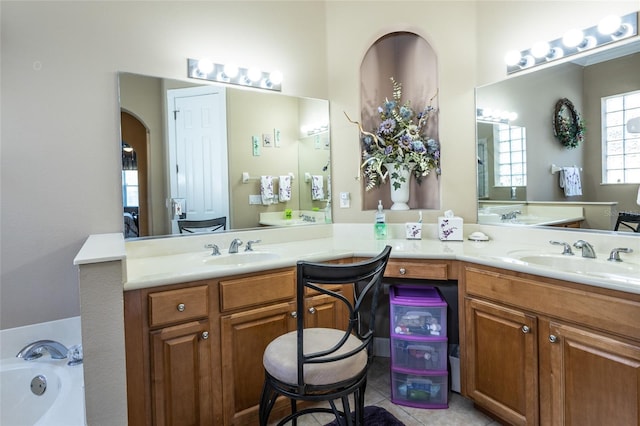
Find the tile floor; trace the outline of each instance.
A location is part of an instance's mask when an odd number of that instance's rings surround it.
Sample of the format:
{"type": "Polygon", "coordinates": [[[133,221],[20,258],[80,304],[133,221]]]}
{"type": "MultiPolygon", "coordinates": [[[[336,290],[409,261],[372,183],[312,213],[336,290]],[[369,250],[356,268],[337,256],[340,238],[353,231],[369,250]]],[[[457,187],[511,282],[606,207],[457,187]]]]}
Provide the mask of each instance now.
{"type": "MultiPolygon", "coordinates": [[[[370,369],[365,401],[365,405],[373,405],[383,407],[407,426],[420,426],[424,425],[437,426],[497,426],[501,424],[488,417],[479,411],[475,410],[471,401],[457,393],[449,392],[449,409],[421,409],[393,404],[390,399],[390,385],[389,358],[381,357],[376,357],[374,362],[370,369]]],[[[299,426],[318,426],[327,424],[334,419],[331,415],[320,413],[301,417],[298,421],[299,426]]]]}

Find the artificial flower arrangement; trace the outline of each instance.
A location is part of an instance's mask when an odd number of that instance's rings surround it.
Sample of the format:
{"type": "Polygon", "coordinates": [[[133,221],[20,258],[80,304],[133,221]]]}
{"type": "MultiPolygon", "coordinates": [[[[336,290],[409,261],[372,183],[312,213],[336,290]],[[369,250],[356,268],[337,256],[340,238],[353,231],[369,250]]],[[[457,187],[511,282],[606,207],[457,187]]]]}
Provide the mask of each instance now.
{"type": "Polygon", "coordinates": [[[573,103],[565,97],[557,101],[554,112],[553,121],[553,128],[554,134],[565,147],[569,149],[577,148],[584,140],[586,130],[584,120],[582,120],[573,103]]]}
{"type": "MultiPolygon", "coordinates": [[[[427,125],[429,116],[435,112],[435,108],[431,106],[432,97],[429,104],[422,110],[416,113],[408,100],[402,104],[402,85],[392,77],[390,79],[393,85],[393,100],[385,99],[384,105],[377,107],[381,122],[373,132],[368,132],[363,129],[360,123],[352,120],[347,116],[349,121],[359,126],[362,142],[361,163],[367,191],[377,187],[386,181],[388,176],[399,178],[399,171],[401,167],[410,170],[418,183],[433,170],[438,176],[441,172],[440,165],[440,142],[426,136],[427,125]],[[394,170],[387,170],[386,164],[395,164],[394,170]]],[[[396,190],[400,185],[397,181],[394,185],[396,190]]]]}

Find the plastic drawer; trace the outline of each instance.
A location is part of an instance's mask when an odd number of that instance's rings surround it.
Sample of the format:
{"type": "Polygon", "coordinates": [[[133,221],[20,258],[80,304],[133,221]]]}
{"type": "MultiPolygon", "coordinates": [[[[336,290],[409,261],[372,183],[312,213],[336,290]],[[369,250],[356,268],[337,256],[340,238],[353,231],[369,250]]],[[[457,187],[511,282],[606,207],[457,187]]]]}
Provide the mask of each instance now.
{"type": "Polygon", "coordinates": [[[421,408],[448,408],[448,373],[445,371],[421,375],[395,371],[392,371],[392,402],[396,404],[421,408]]]}
{"type": "Polygon", "coordinates": [[[392,366],[400,368],[420,371],[437,370],[447,370],[448,348],[448,343],[446,338],[423,338],[419,340],[414,340],[399,338],[391,338],[391,350],[392,366]]]}
{"type": "Polygon", "coordinates": [[[392,335],[399,335],[429,337],[447,337],[447,304],[442,298],[438,290],[432,287],[418,286],[393,286],[390,292],[390,307],[391,331],[392,335]]]}

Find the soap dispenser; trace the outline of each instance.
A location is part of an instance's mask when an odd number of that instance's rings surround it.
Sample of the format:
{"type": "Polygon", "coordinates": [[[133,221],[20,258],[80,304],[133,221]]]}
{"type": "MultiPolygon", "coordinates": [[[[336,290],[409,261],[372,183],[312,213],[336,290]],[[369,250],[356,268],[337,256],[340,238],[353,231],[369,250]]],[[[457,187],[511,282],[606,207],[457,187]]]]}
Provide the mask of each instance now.
{"type": "Polygon", "coordinates": [[[385,222],[385,215],[381,201],[380,199],[379,201],[375,217],[374,232],[375,239],[380,240],[386,239],[387,235],[387,226],[385,222]]]}

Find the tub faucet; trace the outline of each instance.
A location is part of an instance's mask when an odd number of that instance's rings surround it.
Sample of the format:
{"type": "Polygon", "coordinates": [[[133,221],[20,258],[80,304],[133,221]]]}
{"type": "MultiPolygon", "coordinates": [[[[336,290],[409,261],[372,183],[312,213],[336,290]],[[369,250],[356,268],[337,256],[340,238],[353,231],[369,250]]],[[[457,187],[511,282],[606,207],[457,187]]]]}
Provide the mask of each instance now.
{"type": "Polygon", "coordinates": [[[596,255],[593,246],[589,243],[583,240],[578,240],[572,245],[576,248],[582,249],[582,257],[589,258],[596,258],[596,255]]]}
{"type": "Polygon", "coordinates": [[[228,251],[229,254],[238,253],[238,247],[242,245],[243,243],[240,239],[236,238],[232,240],[228,251]]]}
{"type": "Polygon", "coordinates": [[[15,357],[22,358],[27,361],[34,360],[41,357],[46,350],[50,355],[52,359],[63,359],[67,358],[68,349],[59,342],[51,340],[39,340],[24,347],[15,357]]]}

